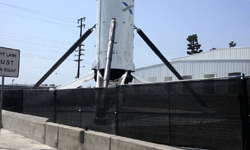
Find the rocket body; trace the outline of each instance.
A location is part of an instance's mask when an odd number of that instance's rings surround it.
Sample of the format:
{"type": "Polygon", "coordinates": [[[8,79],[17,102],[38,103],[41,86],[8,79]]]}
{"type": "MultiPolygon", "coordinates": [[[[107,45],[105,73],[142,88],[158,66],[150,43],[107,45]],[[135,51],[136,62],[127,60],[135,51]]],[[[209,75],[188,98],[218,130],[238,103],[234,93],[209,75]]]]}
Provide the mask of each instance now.
{"type": "Polygon", "coordinates": [[[106,62],[108,45],[109,37],[110,22],[114,17],[116,20],[115,38],[114,41],[112,59],[111,65],[110,80],[114,80],[119,78],[127,71],[132,72],[135,68],[133,62],[133,40],[134,36],[133,32],[134,26],[134,0],[97,0],[97,10],[96,39],[96,43],[95,58],[92,65],[92,69],[96,71],[95,72],[99,71],[103,78],[103,73],[105,68],[106,62]]]}

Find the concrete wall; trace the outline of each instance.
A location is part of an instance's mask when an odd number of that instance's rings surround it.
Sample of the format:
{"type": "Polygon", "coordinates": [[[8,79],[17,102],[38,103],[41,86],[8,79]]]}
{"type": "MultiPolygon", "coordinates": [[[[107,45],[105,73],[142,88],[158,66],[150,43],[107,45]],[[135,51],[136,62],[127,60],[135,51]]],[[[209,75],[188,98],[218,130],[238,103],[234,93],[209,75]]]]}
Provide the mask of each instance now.
{"type": "Polygon", "coordinates": [[[177,148],[169,146],[162,145],[148,142],[137,140],[124,137],[114,136],[115,137],[111,137],[111,143],[110,150],[179,150],[181,149],[177,148]]]}
{"type": "Polygon", "coordinates": [[[84,131],[86,130],[80,128],[63,125],[52,123],[46,123],[46,129],[45,144],[46,144],[54,148],[56,148],[62,150],[180,150],[177,148],[151,143],[132,139],[99,132],[91,131],[84,131]]]}
{"type": "Polygon", "coordinates": [[[85,131],[84,129],[48,122],[48,118],[39,117],[17,113],[12,112],[3,110],[2,123],[4,128],[11,131],[22,135],[31,139],[35,140],[39,142],[61,150],[101,150],[99,149],[106,150],[134,150],[132,149],[139,150],[177,150],[177,148],[142,141],[103,133],[92,131],[85,131]]]}
{"type": "Polygon", "coordinates": [[[110,138],[114,136],[114,135],[107,134],[93,131],[84,131],[86,130],[80,128],[57,124],[48,122],[47,124],[46,122],[46,129],[45,144],[46,144],[54,148],[56,148],[64,150],[78,149],[91,150],[101,150],[99,149],[105,150],[109,150],[110,148],[110,138]]]}
{"type": "Polygon", "coordinates": [[[2,113],[2,120],[3,128],[4,128],[15,133],[17,133],[26,137],[37,141],[41,143],[45,143],[44,139],[45,137],[45,124],[48,119],[48,118],[32,116],[19,113],[16,113],[8,111],[3,110],[2,113]]]}

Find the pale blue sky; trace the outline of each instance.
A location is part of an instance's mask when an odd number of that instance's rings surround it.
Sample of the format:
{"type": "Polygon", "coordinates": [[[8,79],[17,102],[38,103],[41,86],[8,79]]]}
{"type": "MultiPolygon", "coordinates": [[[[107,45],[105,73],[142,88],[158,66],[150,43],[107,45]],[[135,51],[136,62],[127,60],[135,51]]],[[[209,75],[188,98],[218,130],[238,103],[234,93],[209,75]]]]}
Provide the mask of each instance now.
{"type": "MultiPolygon", "coordinates": [[[[15,79],[14,83],[25,84],[35,84],[47,71],[68,49],[79,37],[79,28],[77,28],[77,18],[86,17],[86,28],[92,27],[96,22],[96,0],[0,0],[0,47],[7,47],[21,50],[21,60],[19,77],[15,79]]],[[[187,46],[188,43],[186,39],[190,34],[197,34],[199,42],[203,51],[207,51],[212,48],[224,48],[229,46],[229,42],[234,41],[237,43],[236,47],[250,47],[250,0],[135,0],[135,25],[143,30],[146,35],[150,38],[169,61],[173,58],[186,56],[187,46]]],[[[54,84],[59,85],[70,81],[75,78],[77,71],[77,63],[72,60],[76,59],[74,52],[43,84],[54,84]]],[[[140,67],[162,63],[135,32],[134,47],[134,62],[136,67],[140,67]]],[[[91,65],[94,58],[95,32],[84,42],[86,49],[82,64],[81,75],[88,74],[91,70],[91,65]]],[[[5,78],[5,84],[11,84],[13,78],[5,78]]]]}

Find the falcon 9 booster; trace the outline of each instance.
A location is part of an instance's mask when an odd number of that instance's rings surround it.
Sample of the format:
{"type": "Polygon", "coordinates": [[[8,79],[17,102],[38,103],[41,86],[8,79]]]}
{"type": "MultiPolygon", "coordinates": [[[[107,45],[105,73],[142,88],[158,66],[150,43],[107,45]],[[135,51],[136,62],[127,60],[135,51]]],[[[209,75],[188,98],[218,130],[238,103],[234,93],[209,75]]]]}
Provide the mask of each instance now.
{"type": "Polygon", "coordinates": [[[92,65],[92,69],[95,73],[95,81],[100,82],[97,80],[103,80],[104,75],[107,56],[107,52],[108,48],[110,23],[112,19],[115,19],[116,24],[115,25],[115,29],[113,47],[112,57],[112,61],[110,69],[110,81],[114,81],[124,77],[126,78],[126,82],[131,82],[133,77],[129,74],[134,71],[135,68],[133,62],[133,44],[134,32],[133,34],[134,26],[134,0],[97,0],[97,10],[96,39],[96,43],[95,58],[92,65]],[[127,74],[126,77],[122,75],[127,74]]]}

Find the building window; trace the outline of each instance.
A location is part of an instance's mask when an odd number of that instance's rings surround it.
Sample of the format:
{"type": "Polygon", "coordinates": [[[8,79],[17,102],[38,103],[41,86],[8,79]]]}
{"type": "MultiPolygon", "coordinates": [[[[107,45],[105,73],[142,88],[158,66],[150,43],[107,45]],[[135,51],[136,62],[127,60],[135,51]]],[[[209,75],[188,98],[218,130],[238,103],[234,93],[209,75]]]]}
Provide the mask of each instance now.
{"type": "Polygon", "coordinates": [[[215,74],[204,74],[204,78],[215,78],[215,74]]]}
{"type": "Polygon", "coordinates": [[[150,77],[147,79],[151,82],[157,82],[157,77],[150,77]]]}
{"type": "Polygon", "coordinates": [[[235,76],[241,76],[241,72],[231,72],[233,73],[228,73],[229,78],[230,77],[235,76]]]}
{"type": "Polygon", "coordinates": [[[182,76],[184,80],[192,79],[192,75],[184,75],[182,76]]]}
{"type": "Polygon", "coordinates": [[[164,77],[164,82],[168,82],[172,81],[172,76],[167,76],[169,77],[164,77]]]}

